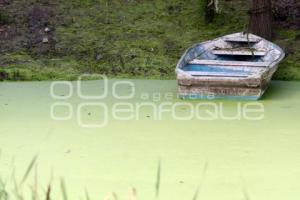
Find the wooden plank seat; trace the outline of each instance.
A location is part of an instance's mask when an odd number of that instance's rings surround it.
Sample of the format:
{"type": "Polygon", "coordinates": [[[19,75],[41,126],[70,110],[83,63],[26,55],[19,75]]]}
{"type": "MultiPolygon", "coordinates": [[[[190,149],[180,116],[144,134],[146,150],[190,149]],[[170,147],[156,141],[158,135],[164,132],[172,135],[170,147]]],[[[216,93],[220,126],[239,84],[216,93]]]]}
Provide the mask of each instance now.
{"type": "Polygon", "coordinates": [[[203,60],[195,59],[187,63],[189,64],[204,65],[210,65],[227,66],[234,66],[257,67],[266,67],[270,65],[270,63],[268,62],[255,62],[237,61],[233,61],[215,60],[203,60]]]}
{"type": "Polygon", "coordinates": [[[244,37],[226,37],[225,36],[224,41],[229,42],[234,42],[249,43],[247,42],[253,43],[257,43],[261,41],[262,40],[258,38],[248,37],[250,38],[244,37]]]}
{"type": "Polygon", "coordinates": [[[206,76],[223,77],[247,77],[251,74],[245,73],[240,73],[224,72],[207,72],[203,71],[205,72],[199,71],[188,71],[189,74],[193,76],[206,76]]]}
{"type": "Polygon", "coordinates": [[[265,56],[267,52],[265,51],[258,51],[242,50],[213,50],[212,53],[216,55],[229,55],[246,56],[265,56]]]}

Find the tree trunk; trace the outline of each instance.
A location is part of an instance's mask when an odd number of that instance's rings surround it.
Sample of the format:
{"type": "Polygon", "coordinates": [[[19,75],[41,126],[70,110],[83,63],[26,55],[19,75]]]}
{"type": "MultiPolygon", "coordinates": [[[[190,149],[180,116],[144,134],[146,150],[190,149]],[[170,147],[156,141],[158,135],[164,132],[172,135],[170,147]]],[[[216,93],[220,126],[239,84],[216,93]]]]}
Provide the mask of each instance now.
{"type": "Polygon", "coordinates": [[[249,27],[249,32],[255,34],[269,40],[273,39],[272,38],[272,13],[271,0],[252,0],[251,10],[249,12],[250,16],[249,27]]]}
{"type": "Polygon", "coordinates": [[[215,8],[215,0],[204,0],[205,4],[204,2],[204,8],[205,22],[207,23],[211,23],[213,20],[216,13],[215,8]]]}

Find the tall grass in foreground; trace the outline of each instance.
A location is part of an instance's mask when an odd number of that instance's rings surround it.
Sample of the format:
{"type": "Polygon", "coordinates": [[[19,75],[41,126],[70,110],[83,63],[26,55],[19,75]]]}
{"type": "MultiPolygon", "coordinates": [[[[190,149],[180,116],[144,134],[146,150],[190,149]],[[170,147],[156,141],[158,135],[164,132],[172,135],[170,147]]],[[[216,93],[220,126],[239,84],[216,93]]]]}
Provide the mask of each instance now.
{"type": "MultiPolygon", "coordinates": [[[[51,197],[52,192],[52,188],[51,184],[48,184],[46,190],[45,188],[44,193],[41,197],[38,192],[38,182],[36,162],[38,157],[36,155],[31,161],[26,170],[20,182],[15,179],[14,171],[10,181],[4,181],[0,175],[0,200],[30,200],[24,197],[22,190],[25,183],[28,179],[33,172],[34,174],[34,182],[31,188],[31,200],[56,200],[51,197]],[[8,191],[7,186],[8,183],[13,183],[13,191],[8,191]]],[[[153,199],[159,200],[161,181],[161,177],[162,173],[161,168],[161,161],[159,160],[157,167],[156,175],[155,188],[155,198],[153,199]]],[[[68,197],[67,190],[65,182],[63,178],[61,178],[60,182],[61,198],[58,199],[69,200],[68,197]]],[[[132,186],[129,190],[126,200],[137,200],[137,190],[132,186]]],[[[106,195],[103,200],[123,200],[115,193],[113,192],[106,195]]],[[[197,200],[201,188],[201,184],[199,184],[191,200],[197,200]]],[[[203,182],[208,166],[206,161],[203,169],[201,178],[203,182]]],[[[90,196],[87,189],[85,189],[84,200],[91,200],[90,196]]],[[[246,190],[244,191],[246,200],[249,200],[246,190]]],[[[191,198],[186,198],[188,200],[191,198]]],[[[79,199],[82,200],[82,198],[79,199]]]]}

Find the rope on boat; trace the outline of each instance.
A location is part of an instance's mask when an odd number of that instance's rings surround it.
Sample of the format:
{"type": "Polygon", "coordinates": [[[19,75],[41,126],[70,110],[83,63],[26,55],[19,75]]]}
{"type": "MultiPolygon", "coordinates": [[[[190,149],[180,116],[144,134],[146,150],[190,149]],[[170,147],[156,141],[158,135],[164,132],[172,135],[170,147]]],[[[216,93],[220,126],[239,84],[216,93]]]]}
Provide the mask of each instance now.
{"type": "MultiPolygon", "coordinates": [[[[250,32],[249,29],[250,31],[250,24],[248,23],[245,28],[245,31],[242,33],[246,34],[247,41],[249,50],[251,51],[253,57],[255,56],[254,53],[254,49],[252,48],[251,47],[249,36],[250,32]]],[[[255,9],[251,9],[247,10],[247,12],[249,15],[254,14],[256,15],[259,14],[266,12],[268,8],[265,6],[255,9]]]]}
{"type": "MultiPolygon", "coordinates": [[[[254,8],[246,10],[248,15],[256,15],[261,14],[268,11],[269,7],[265,6],[263,6],[259,8],[254,8]]],[[[248,23],[245,28],[244,35],[245,33],[248,41],[248,45],[250,49],[249,32],[250,34],[250,23],[248,23]]]]}

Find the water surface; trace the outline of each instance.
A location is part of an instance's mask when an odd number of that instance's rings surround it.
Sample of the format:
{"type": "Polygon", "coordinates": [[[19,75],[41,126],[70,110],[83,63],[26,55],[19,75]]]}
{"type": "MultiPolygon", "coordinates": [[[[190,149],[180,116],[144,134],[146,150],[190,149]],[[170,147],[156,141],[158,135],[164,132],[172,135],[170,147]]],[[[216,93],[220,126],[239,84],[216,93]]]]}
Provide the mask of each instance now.
{"type": "MultiPolygon", "coordinates": [[[[187,102],[194,106],[208,101],[184,101],[175,99],[176,81],[158,81],[132,80],[135,87],[123,84],[115,85],[117,96],[134,96],[128,100],[115,99],[111,93],[116,79],[108,82],[108,96],[102,100],[79,98],[76,82],[72,82],[73,94],[69,99],[67,86],[58,84],[53,88],[57,98],[50,97],[50,82],[0,83],[0,177],[9,181],[15,167],[15,176],[20,180],[32,158],[38,153],[37,172],[41,191],[50,181],[53,185],[54,196],[58,199],[60,177],[64,177],[70,199],[78,199],[84,196],[84,191],[87,187],[92,198],[102,199],[111,192],[117,193],[120,199],[125,199],[131,185],[136,188],[139,199],[154,199],[158,160],[161,159],[161,168],[160,199],[177,200],[192,199],[197,187],[201,188],[199,192],[199,199],[218,200],[243,200],[246,192],[251,199],[260,200],[298,199],[300,195],[300,125],[299,121],[300,109],[300,82],[273,82],[264,98],[260,102],[264,109],[264,119],[253,121],[243,118],[232,120],[217,119],[206,121],[195,117],[186,121],[174,119],[168,106],[177,103],[187,102]],[[158,106],[167,103],[161,119],[157,119],[151,107],[146,107],[133,114],[134,118],[128,121],[115,120],[112,112],[114,106],[119,102],[131,104],[134,111],[141,102],[154,103],[158,106]],[[53,120],[49,114],[54,103],[65,103],[68,107],[54,107],[55,117],[68,117],[70,106],[74,112],[69,119],[64,121],[53,120]],[[80,126],[78,117],[83,125],[97,124],[107,119],[107,126],[100,128],[88,128],[80,126]],[[100,105],[107,105],[107,118],[105,113],[100,105]]],[[[228,116],[235,116],[240,105],[244,106],[247,102],[218,100],[214,102],[228,116]]],[[[82,95],[100,95],[105,88],[102,81],[89,81],[82,84],[82,95]]],[[[187,104],[176,108],[176,117],[189,117],[191,107],[187,104]]],[[[25,184],[29,185],[33,183],[33,173],[25,184]]],[[[128,114],[120,113],[125,118],[128,114]]]]}

